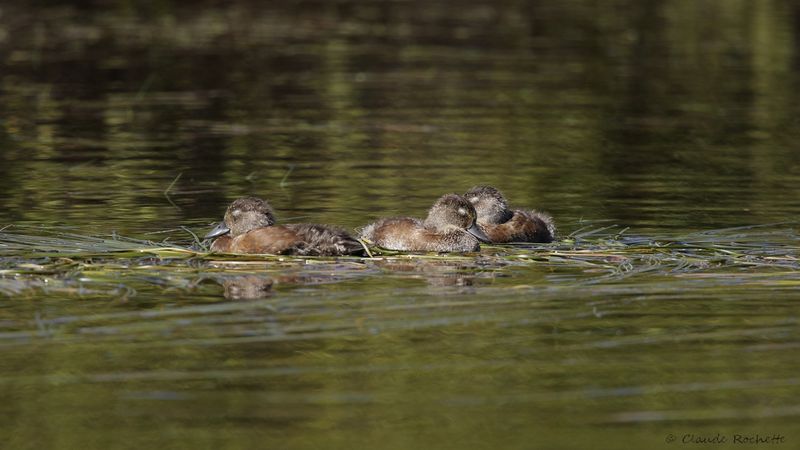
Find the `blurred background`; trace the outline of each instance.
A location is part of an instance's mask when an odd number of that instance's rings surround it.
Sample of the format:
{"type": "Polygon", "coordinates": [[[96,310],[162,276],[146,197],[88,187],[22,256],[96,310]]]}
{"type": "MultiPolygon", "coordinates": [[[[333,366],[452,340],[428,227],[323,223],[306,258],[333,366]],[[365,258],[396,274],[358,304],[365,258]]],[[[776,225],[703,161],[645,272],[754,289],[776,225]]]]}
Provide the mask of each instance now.
{"type": "Polygon", "coordinates": [[[423,215],[434,199],[445,192],[462,192],[477,182],[497,184],[514,204],[547,210],[567,232],[581,219],[605,220],[641,230],[697,229],[780,221],[795,217],[800,209],[800,154],[797,150],[800,7],[793,1],[499,1],[494,2],[340,1],[238,1],[222,2],[9,2],[0,8],[0,218],[7,223],[55,223],[94,228],[102,215],[102,228],[130,234],[182,224],[208,225],[234,197],[250,193],[271,199],[282,218],[334,222],[351,228],[386,213],[423,215]]]}
{"type": "Polygon", "coordinates": [[[352,229],[384,215],[423,215],[437,197],[482,183],[495,184],[514,205],[552,213],[562,234],[616,224],[608,240],[486,251],[479,256],[385,261],[235,261],[239,266],[215,265],[204,259],[34,257],[0,248],[0,445],[10,448],[341,449],[667,448],[685,444],[684,435],[784,434],[784,448],[797,448],[800,436],[791,434],[800,413],[797,232],[786,228],[691,234],[724,228],[797,221],[800,204],[800,3],[788,0],[620,0],[370,1],[366,0],[180,1],[17,1],[0,3],[0,228],[8,233],[59,230],[150,239],[191,239],[181,225],[202,234],[242,194],[270,199],[281,220],[332,223],[352,229]],[[613,234],[628,226],[629,241],[613,240],[613,234]]]}

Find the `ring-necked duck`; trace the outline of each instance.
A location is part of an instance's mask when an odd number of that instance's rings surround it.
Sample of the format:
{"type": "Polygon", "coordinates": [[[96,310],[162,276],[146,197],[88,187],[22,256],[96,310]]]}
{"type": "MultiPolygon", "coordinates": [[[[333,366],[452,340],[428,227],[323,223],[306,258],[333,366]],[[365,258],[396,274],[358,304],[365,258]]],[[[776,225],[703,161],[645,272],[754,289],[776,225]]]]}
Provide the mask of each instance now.
{"type": "Polygon", "coordinates": [[[551,216],[537,211],[529,211],[517,209],[511,210],[501,192],[492,186],[475,186],[464,195],[474,206],[478,215],[477,221],[479,226],[493,243],[518,242],[528,242],[545,243],[554,241],[556,228],[551,216]]]}
{"type": "Polygon", "coordinates": [[[216,238],[210,248],[215,252],[259,254],[263,253],[326,256],[355,255],[365,255],[363,245],[342,229],[326,225],[299,224],[275,225],[275,215],[269,204],[264,200],[253,197],[244,197],[236,200],[228,207],[223,222],[205,236],[206,239],[216,238]]]}
{"type": "Polygon", "coordinates": [[[438,199],[429,211],[427,218],[423,221],[419,219],[408,217],[383,218],[363,228],[360,236],[385,249],[405,251],[438,252],[471,252],[480,250],[479,241],[489,242],[489,238],[476,226],[477,214],[473,206],[462,196],[455,194],[447,194],[438,199]]]}

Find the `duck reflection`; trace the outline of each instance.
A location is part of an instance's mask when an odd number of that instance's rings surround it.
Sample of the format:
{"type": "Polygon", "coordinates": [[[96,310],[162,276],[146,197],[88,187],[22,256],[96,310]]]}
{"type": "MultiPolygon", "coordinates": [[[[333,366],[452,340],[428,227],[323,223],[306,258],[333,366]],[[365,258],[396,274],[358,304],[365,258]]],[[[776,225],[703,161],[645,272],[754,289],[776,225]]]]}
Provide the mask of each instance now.
{"type": "Polygon", "coordinates": [[[249,300],[265,298],[272,295],[272,287],[274,283],[272,278],[256,275],[246,275],[240,276],[228,277],[216,280],[221,283],[224,289],[224,298],[231,300],[249,300]]]}
{"type": "Polygon", "coordinates": [[[288,272],[271,276],[254,274],[217,276],[211,279],[224,287],[224,298],[231,300],[249,300],[265,298],[273,294],[273,287],[278,285],[301,286],[310,286],[336,283],[365,275],[357,272],[353,274],[341,273],[288,272]]]}
{"type": "Polygon", "coordinates": [[[478,279],[494,276],[494,274],[481,271],[477,263],[473,261],[443,261],[416,259],[402,260],[392,259],[374,261],[375,265],[396,277],[424,279],[430,287],[441,288],[455,288],[461,293],[473,293],[478,279]]]}
{"type": "MultiPolygon", "coordinates": [[[[276,286],[295,287],[308,287],[361,279],[368,277],[399,279],[424,280],[435,294],[439,288],[445,294],[453,293],[454,288],[458,293],[473,293],[480,286],[503,274],[496,270],[504,265],[493,261],[489,264],[481,258],[466,258],[457,261],[419,258],[390,257],[373,259],[353,267],[337,264],[310,267],[289,265],[282,271],[261,274],[252,272],[240,274],[228,273],[210,277],[217,283],[223,286],[225,298],[231,300],[247,300],[260,299],[272,296],[276,286]]],[[[224,268],[228,266],[224,263],[215,263],[215,267],[224,268]]]]}

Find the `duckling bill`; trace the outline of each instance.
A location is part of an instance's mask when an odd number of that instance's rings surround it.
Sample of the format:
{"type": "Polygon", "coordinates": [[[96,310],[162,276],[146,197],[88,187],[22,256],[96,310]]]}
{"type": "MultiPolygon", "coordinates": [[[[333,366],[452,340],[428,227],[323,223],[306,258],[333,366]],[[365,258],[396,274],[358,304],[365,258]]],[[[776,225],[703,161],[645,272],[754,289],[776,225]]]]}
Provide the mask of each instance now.
{"type": "Polygon", "coordinates": [[[447,194],[438,199],[429,211],[425,220],[409,217],[383,218],[363,228],[360,236],[381,247],[392,250],[428,252],[474,252],[480,249],[480,242],[489,242],[489,237],[476,225],[477,214],[472,204],[463,197],[456,194],[447,194]]]}
{"type": "Polygon", "coordinates": [[[227,209],[223,221],[206,235],[206,239],[215,238],[210,248],[213,252],[256,254],[287,254],[307,256],[320,256],[365,255],[364,247],[344,230],[329,225],[311,224],[298,224],[276,225],[275,215],[269,203],[262,199],[254,197],[244,197],[234,201],[227,209]]]}

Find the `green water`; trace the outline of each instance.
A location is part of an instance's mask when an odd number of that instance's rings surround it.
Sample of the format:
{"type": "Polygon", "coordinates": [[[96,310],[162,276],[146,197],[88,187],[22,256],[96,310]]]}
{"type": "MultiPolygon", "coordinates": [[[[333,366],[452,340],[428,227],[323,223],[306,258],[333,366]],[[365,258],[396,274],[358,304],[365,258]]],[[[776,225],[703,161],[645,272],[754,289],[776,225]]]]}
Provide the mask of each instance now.
{"type": "Polygon", "coordinates": [[[5,233],[115,235],[186,245],[220,219],[228,202],[251,193],[269,199],[283,221],[334,223],[351,229],[386,215],[423,215],[438,195],[493,183],[515,204],[552,213],[565,241],[532,247],[485,248],[479,256],[428,258],[215,261],[210,259],[55,255],[45,245],[25,253],[0,240],[0,446],[12,449],[74,449],[145,448],[195,449],[740,448],[733,435],[783,435],[784,441],[757,447],[798,448],[800,411],[798,214],[800,210],[800,6],[781,0],[492,2],[354,1],[298,1],[214,3],[54,2],[22,2],[0,7],[0,227],[5,233]],[[709,438],[726,436],[722,445],[685,443],[685,439],[709,438]]]}

